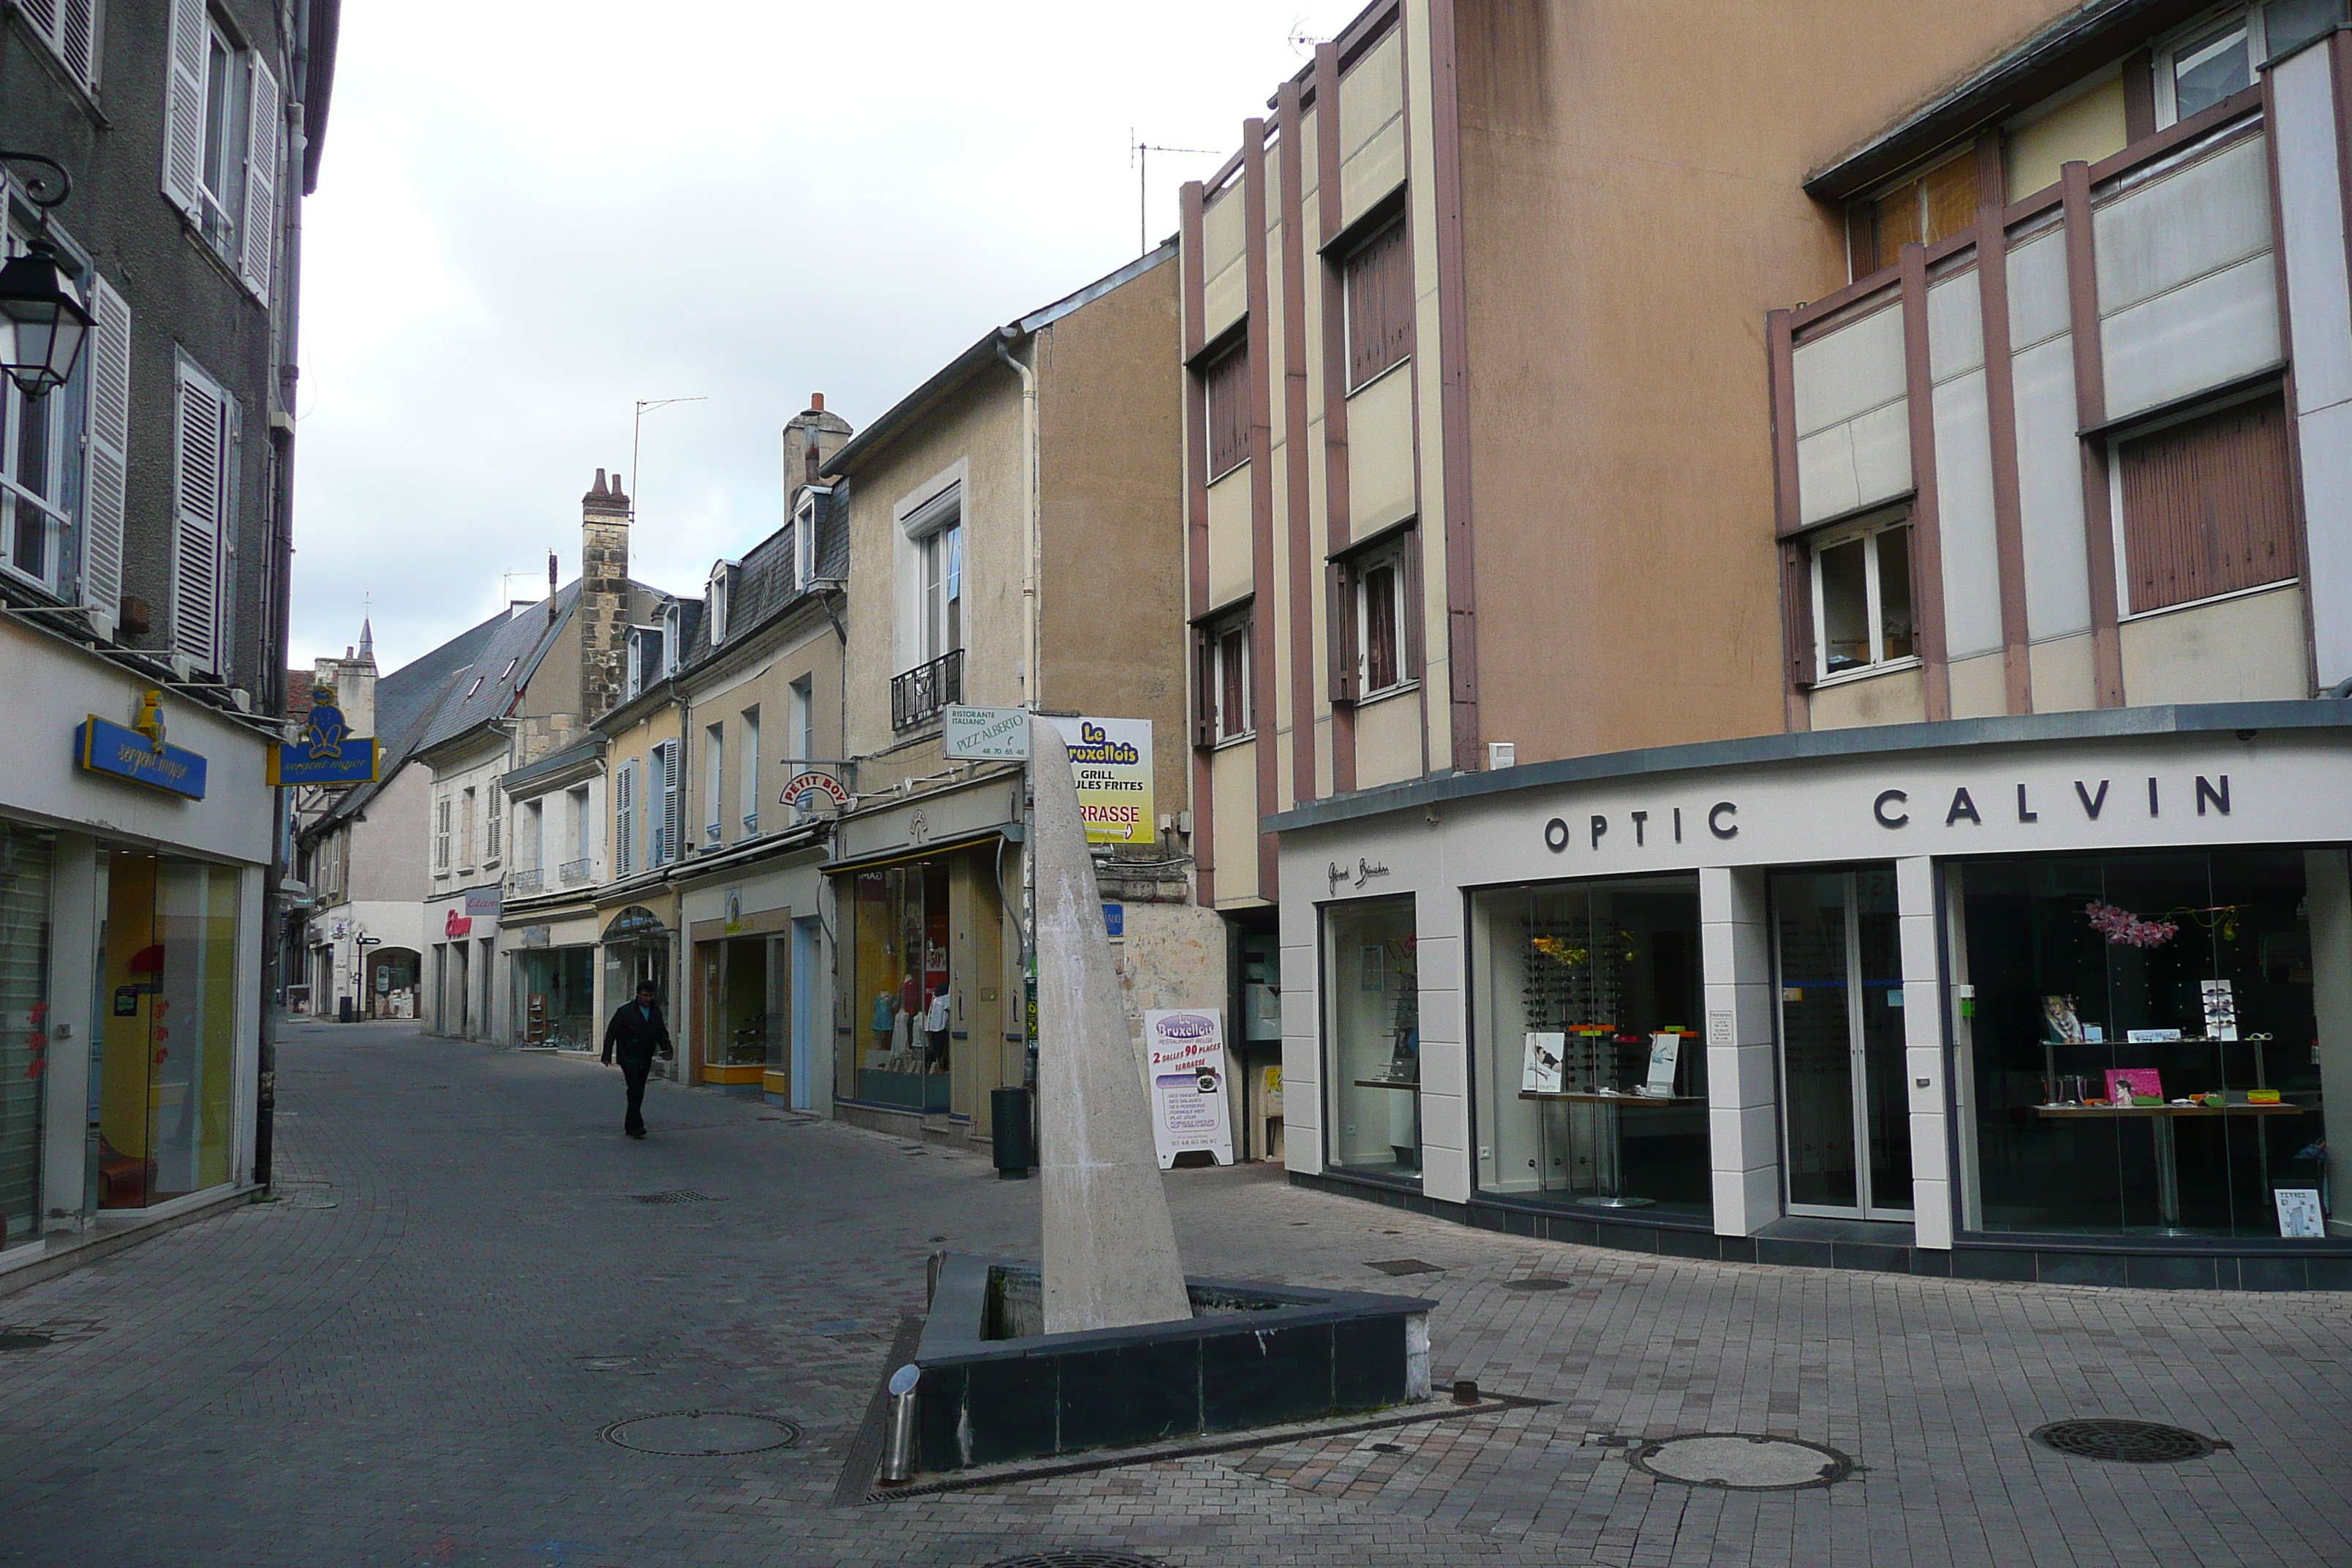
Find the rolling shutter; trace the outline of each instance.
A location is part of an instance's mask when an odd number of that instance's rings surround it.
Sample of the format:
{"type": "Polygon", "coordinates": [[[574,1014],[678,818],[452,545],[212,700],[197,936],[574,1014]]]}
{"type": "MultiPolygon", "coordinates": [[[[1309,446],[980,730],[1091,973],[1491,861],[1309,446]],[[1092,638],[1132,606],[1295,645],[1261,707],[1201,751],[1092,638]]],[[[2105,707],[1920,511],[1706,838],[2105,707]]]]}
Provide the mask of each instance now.
{"type": "Polygon", "coordinates": [[[162,190],[193,221],[201,221],[201,178],[204,109],[204,77],[209,33],[205,0],[170,0],[169,54],[162,190]]]}
{"type": "Polygon", "coordinates": [[[277,226],[277,205],[283,128],[282,100],[277,78],[257,54],[251,59],[247,152],[238,267],[242,282],[265,305],[268,304],[277,226]]]}
{"type": "Polygon", "coordinates": [[[173,650],[189,658],[201,671],[221,668],[220,632],[227,576],[225,543],[233,450],[229,401],[217,384],[184,361],[179,367],[175,479],[174,558],[173,596],[173,650]]]}
{"type": "Polygon", "coordinates": [[[131,333],[131,314],[123,300],[103,279],[91,275],[91,310],[96,321],[90,335],[89,406],[84,493],[81,601],[96,631],[110,641],[114,635],[120,611],[126,498],[131,333]]]}

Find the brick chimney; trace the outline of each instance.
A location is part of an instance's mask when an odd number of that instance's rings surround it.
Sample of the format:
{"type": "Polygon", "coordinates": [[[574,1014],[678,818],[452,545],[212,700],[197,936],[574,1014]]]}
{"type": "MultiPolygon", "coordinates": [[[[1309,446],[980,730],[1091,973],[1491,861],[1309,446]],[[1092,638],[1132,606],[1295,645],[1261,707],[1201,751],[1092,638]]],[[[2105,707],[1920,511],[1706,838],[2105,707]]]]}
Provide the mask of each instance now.
{"type": "Polygon", "coordinates": [[[581,711],[583,720],[592,721],[617,706],[622,699],[628,630],[628,549],[630,505],[615,476],[608,484],[605,469],[598,468],[593,488],[583,497],[582,583],[575,621],[580,638],[581,711]]]}

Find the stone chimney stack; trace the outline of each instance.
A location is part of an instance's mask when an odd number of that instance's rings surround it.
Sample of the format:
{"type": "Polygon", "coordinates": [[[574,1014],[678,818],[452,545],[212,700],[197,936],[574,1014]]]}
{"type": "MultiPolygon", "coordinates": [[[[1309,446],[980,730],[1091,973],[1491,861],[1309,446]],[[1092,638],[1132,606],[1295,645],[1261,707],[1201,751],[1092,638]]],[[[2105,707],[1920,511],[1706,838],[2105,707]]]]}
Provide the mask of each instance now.
{"type": "Polygon", "coordinates": [[[583,497],[582,583],[575,621],[580,639],[581,712],[583,721],[592,721],[619,704],[625,689],[625,664],[628,632],[629,500],[615,477],[608,483],[605,471],[599,468],[593,489],[583,497]]]}
{"type": "Polygon", "coordinates": [[[823,464],[850,438],[853,427],[838,416],[826,412],[823,393],[812,394],[810,408],[790,419],[783,430],[783,489],[787,521],[802,488],[818,481],[823,464]]]}

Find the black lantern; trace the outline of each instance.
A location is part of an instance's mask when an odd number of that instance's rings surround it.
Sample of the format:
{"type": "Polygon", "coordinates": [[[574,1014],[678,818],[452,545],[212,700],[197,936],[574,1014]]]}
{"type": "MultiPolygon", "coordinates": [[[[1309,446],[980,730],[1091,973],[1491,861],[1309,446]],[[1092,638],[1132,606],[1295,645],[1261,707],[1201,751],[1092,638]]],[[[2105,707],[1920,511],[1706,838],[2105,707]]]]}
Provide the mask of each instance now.
{"type": "Polygon", "coordinates": [[[0,151],[0,165],[23,165],[13,170],[19,192],[41,211],[41,229],[22,255],[8,258],[0,268],[0,366],[27,398],[37,398],[67,383],[74,369],[94,319],[57,264],[54,248],[47,242],[48,213],[70,195],[70,180],[61,164],[39,153],[0,151]]]}
{"type": "Polygon", "coordinates": [[[6,338],[0,345],[0,363],[18,388],[28,397],[39,397],[65,384],[72,373],[93,319],[61,273],[47,247],[37,241],[29,252],[10,258],[0,269],[0,321],[5,321],[6,338]]]}

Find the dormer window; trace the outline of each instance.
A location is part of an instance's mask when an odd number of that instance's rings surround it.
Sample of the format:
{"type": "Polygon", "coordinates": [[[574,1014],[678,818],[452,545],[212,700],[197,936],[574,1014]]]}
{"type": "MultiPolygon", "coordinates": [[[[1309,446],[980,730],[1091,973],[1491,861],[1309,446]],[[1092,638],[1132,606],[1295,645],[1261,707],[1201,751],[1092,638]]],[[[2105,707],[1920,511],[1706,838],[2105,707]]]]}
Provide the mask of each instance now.
{"type": "Polygon", "coordinates": [[[731,595],[730,591],[735,563],[721,560],[713,565],[707,584],[707,614],[709,640],[713,647],[724,641],[729,632],[731,595]]]}
{"type": "Polygon", "coordinates": [[[821,497],[829,498],[831,491],[826,487],[804,488],[796,501],[793,515],[793,586],[796,591],[805,591],[815,579],[821,497]]]}
{"type": "Polygon", "coordinates": [[[666,678],[677,668],[680,641],[681,610],[677,603],[671,602],[665,605],[661,614],[660,639],[656,648],[655,668],[659,678],[666,678]]]}

